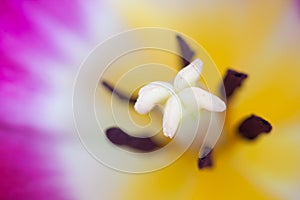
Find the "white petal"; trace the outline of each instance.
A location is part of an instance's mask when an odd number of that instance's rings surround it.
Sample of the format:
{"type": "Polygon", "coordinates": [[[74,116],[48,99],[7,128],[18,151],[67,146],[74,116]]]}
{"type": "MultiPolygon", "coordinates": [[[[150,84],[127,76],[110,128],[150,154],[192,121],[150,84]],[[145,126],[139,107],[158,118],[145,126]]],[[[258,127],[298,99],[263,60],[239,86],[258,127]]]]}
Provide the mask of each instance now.
{"type": "Polygon", "coordinates": [[[177,91],[178,91],[192,85],[196,82],[199,81],[200,76],[202,71],[203,63],[200,59],[197,59],[191,63],[180,71],[178,73],[174,80],[174,86],[177,91]]]}
{"type": "Polygon", "coordinates": [[[218,97],[210,93],[209,92],[197,87],[191,87],[183,90],[178,94],[180,98],[186,105],[193,104],[193,102],[196,102],[198,107],[198,109],[205,109],[209,111],[218,112],[223,112],[226,108],[226,104],[218,97]]]}
{"type": "Polygon", "coordinates": [[[179,125],[182,113],[181,110],[181,103],[177,96],[176,95],[172,95],[168,100],[165,107],[163,119],[163,132],[165,136],[172,138],[175,134],[179,125]]]}
{"type": "Polygon", "coordinates": [[[138,98],[134,106],[135,110],[139,113],[141,114],[145,114],[149,112],[155,105],[163,101],[171,95],[174,90],[172,85],[168,83],[164,82],[153,82],[145,86],[140,89],[138,98]]]}

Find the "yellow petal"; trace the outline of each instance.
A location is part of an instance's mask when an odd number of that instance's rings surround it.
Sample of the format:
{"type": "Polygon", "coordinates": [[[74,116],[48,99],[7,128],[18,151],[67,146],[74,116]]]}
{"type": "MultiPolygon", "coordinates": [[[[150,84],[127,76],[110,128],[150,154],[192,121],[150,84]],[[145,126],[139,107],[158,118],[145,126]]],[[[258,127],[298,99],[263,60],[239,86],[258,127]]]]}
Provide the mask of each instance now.
{"type": "Polygon", "coordinates": [[[241,143],[235,146],[235,152],[230,159],[229,159],[235,169],[241,173],[243,177],[249,180],[252,184],[256,185],[270,195],[274,195],[283,199],[298,199],[300,194],[299,188],[300,182],[300,175],[299,171],[300,163],[300,158],[298,154],[300,142],[300,126],[298,122],[300,117],[299,115],[294,124],[288,123],[276,126],[274,131],[268,136],[259,138],[259,140],[254,143],[241,143]]]}

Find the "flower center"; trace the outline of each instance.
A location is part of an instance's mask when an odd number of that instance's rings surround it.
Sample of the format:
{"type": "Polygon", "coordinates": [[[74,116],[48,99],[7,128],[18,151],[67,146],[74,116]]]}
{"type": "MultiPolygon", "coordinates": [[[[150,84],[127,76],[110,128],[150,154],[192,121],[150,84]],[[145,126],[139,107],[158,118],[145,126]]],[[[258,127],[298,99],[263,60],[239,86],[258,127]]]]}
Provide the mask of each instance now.
{"type": "MultiPolygon", "coordinates": [[[[142,88],[139,92],[138,98],[131,97],[120,91],[106,81],[100,83],[110,92],[121,100],[129,102],[135,109],[138,113],[143,114],[150,112],[157,104],[161,104],[164,108],[163,125],[163,132],[165,136],[173,138],[177,130],[182,117],[182,109],[186,109],[183,105],[187,106],[191,104],[191,99],[197,103],[197,109],[193,111],[198,113],[202,109],[212,112],[222,112],[226,109],[226,105],[221,99],[197,86],[202,68],[202,61],[198,59],[193,62],[191,62],[195,53],[183,39],[180,35],[176,36],[182,56],[182,66],[186,66],[179,71],[172,84],[164,82],[156,82],[150,83],[142,88]]],[[[111,127],[106,130],[106,137],[114,144],[120,146],[125,146],[143,152],[148,152],[156,150],[164,146],[155,141],[153,137],[149,137],[143,138],[135,137],[118,127],[111,127]]],[[[255,139],[262,133],[269,133],[272,128],[271,124],[262,118],[255,115],[252,115],[244,120],[240,125],[237,131],[243,138],[251,140],[255,139]]],[[[223,80],[225,91],[225,95],[229,100],[246,79],[249,75],[229,69],[226,74],[223,80]]],[[[198,168],[200,169],[214,166],[212,157],[213,145],[209,146],[204,146],[201,150],[198,161],[198,168]]],[[[208,140],[217,136],[208,136],[208,140]]]]}

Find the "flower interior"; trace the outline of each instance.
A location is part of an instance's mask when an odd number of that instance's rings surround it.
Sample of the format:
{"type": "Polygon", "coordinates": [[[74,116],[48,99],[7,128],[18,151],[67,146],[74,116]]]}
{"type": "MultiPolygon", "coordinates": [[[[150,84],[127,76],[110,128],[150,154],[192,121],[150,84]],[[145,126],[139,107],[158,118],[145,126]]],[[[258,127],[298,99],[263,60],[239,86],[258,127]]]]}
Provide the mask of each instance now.
{"type": "MultiPolygon", "coordinates": [[[[158,108],[163,115],[162,120],[162,131],[158,133],[169,139],[163,142],[157,141],[156,136],[144,137],[139,137],[125,131],[126,127],[119,127],[115,126],[109,127],[105,130],[106,136],[111,143],[122,148],[128,148],[142,153],[154,151],[165,146],[178,132],[178,128],[181,123],[186,123],[182,120],[188,115],[197,114],[204,111],[204,115],[208,112],[224,112],[228,107],[224,101],[216,95],[227,98],[229,104],[234,95],[242,85],[244,81],[248,78],[247,74],[230,69],[228,69],[226,74],[223,79],[223,83],[220,83],[221,88],[225,88],[224,93],[220,89],[220,94],[215,95],[206,90],[200,80],[200,76],[202,71],[203,63],[200,58],[195,59],[195,52],[179,34],[176,37],[181,56],[180,60],[182,67],[173,80],[165,81],[156,81],[143,85],[138,91],[137,96],[127,94],[114,86],[107,80],[101,80],[101,85],[109,92],[118,98],[118,100],[129,104],[135,111],[141,115],[147,114],[154,109],[158,108]],[[195,102],[195,106],[190,106],[195,102]]],[[[258,137],[263,133],[269,133],[272,129],[271,124],[263,118],[253,114],[244,118],[236,130],[241,139],[252,141],[258,137]]],[[[213,167],[213,145],[203,145],[198,158],[198,168],[200,169],[213,167]]],[[[218,141],[218,136],[208,134],[205,139],[218,141]]],[[[227,111],[230,112],[230,107],[227,111]]]]}

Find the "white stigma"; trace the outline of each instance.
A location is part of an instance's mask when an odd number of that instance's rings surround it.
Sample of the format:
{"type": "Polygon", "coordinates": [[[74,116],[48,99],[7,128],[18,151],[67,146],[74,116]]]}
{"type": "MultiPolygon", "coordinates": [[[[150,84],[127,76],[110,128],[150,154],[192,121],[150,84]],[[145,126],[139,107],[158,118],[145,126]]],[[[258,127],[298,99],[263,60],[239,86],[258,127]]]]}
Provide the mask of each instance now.
{"type": "Polygon", "coordinates": [[[183,107],[182,104],[187,105],[185,106],[191,105],[196,101],[198,110],[203,109],[213,112],[222,112],[226,109],[226,105],[221,99],[207,91],[195,86],[200,82],[199,80],[202,70],[203,62],[199,59],[197,59],[177,73],[172,86],[172,84],[165,82],[153,82],[146,85],[140,89],[137,101],[134,107],[137,112],[141,114],[145,114],[151,111],[157,104],[161,104],[165,103],[163,119],[163,131],[164,135],[168,137],[173,138],[177,130],[179,125],[182,118],[182,111],[183,107]]]}
{"type": "Polygon", "coordinates": [[[151,111],[155,105],[156,105],[163,102],[164,100],[170,96],[173,90],[173,86],[171,84],[164,82],[152,82],[139,90],[138,98],[134,106],[135,110],[140,114],[145,114],[151,111]]]}
{"type": "Polygon", "coordinates": [[[168,137],[173,138],[177,130],[177,128],[180,122],[181,116],[181,103],[179,99],[178,99],[176,95],[172,95],[168,100],[165,107],[163,118],[163,131],[164,135],[168,137]]]}
{"type": "Polygon", "coordinates": [[[191,63],[187,66],[178,72],[177,76],[175,78],[173,83],[176,90],[178,91],[185,88],[190,86],[193,85],[198,82],[202,71],[203,63],[200,59],[197,59],[191,63]]]}

